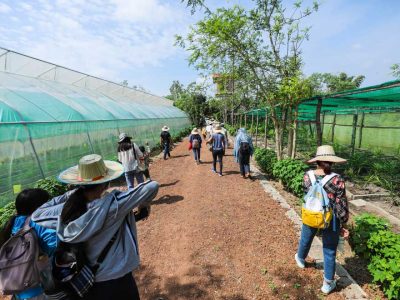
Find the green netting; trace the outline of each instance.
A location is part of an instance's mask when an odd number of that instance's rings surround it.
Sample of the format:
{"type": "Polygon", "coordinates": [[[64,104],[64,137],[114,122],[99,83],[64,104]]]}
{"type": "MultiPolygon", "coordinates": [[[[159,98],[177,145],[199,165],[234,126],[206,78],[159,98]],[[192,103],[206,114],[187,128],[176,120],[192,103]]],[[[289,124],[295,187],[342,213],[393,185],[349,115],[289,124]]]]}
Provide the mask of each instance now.
{"type": "Polygon", "coordinates": [[[139,144],[143,144],[147,141],[152,146],[158,142],[162,126],[167,125],[171,128],[171,134],[176,133],[189,126],[190,122],[185,113],[174,107],[165,99],[148,94],[135,92],[115,93],[102,91],[69,84],[0,71],[0,194],[10,191],[16,185],[27,186],[39,179],[56,174],[63,169],[76,163],[81,156],[94,152],[100,154],[107,159],[112,159],[116,157],[117,138],[120,132],[127,132],[139,144]]]}

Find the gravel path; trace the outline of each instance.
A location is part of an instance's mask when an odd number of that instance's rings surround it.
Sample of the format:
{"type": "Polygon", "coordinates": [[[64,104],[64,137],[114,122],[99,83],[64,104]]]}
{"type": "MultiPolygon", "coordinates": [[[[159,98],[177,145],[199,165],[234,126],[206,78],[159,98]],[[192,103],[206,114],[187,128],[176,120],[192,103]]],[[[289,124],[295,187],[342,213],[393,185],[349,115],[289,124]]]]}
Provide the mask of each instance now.
{"type": "MultiPolygon", "coordinates": [[[[141,258],[141,267],[134,273],[143,299],[162,299],[166,300],[189,299],[220,299],[229,300],[256,299],[324,299],[319,291],[322,279],[322,273],[314,268],[298,269],[293,259],[298,239],[293,224],[285,216],[285,211],[263,191],[257,179],[253,181],[241,178],[238,171],[238,166],[231,155],[232,150],[228,150],[224,160],[224,177],[219,177],[211,171],[211,155],[207,149],[202,149],[203,161],[202,165],[196,165],[187,148],[187,142],[183,142],[174,149],[171,160],[157,160],[151,167],[152,178],[161,184],[160,192],[153,203],[151,215],[147,220],[138,223],[138,230],[141,258]]],[[[342,299],[338,293],[334,293],[325,299],[342,299]]]]}

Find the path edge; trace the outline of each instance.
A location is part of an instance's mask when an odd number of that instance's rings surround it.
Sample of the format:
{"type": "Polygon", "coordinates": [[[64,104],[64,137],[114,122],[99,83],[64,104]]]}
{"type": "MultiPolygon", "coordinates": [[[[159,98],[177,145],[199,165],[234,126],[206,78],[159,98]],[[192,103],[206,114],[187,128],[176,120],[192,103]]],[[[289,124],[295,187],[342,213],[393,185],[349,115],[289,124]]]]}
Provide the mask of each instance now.
{"type": "MultiPolygon", "coordinates": [[[[260,184],[266,193],[270,195],[281,207],[287,210],[285,214],[294,224],[297,230],[298,236],[300,236],[302,222],[300,217],[275,187],[270,184],[265,174],[260,171],[257,164],[253,158],[252,161],[253,163],[251,167],[253,175],[254,175],[261,179],[259,180],[260,184]]],[[[365,292],[357,283],[343,266],[337,261],[336,264],[336,275],[339,276],[338,284],[345,286],[339,293],[346,299],[351,300],[360,300],[369,299],[365,292]]],[[[317,265],[321,265],[323,263],[322,248],[322,243],[320,238],[315,238],[309,253],[311,257],[315,258],[317,265]]]]}

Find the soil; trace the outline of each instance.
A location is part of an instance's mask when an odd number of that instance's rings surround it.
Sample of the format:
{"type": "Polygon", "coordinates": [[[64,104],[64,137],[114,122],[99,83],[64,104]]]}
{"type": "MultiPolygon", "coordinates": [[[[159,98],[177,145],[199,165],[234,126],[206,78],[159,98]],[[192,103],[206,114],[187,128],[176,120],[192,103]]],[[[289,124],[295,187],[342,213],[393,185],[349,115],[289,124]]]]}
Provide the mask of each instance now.
{"type": "Polygon", "coordinates": [[[173,150],[171,159],[156,161],[150,168],[152,178],[160,183],[160,191],[153,203],[150,217],[144,221],[138,222],[138,233],[140,245],[141,267],[134,273],[142,298],[151,300],[206,299],[242,300],[249,299],[344,299],[337,291],[326,297],[320,293],[322,278],[322,272],[311,267],[302,270],[297,267],[293,258],[297,247],[298,237],[293,224],[285,216],[285,210],[265,193],[258,181],[241,178],[236,164],[229,150],[224,158],[224,176],[220,177],[211,172],[211,153],[206,149],[202,149],[203,163],[197,166],[187,147],[187,142],[183,142],[173,150]]]}

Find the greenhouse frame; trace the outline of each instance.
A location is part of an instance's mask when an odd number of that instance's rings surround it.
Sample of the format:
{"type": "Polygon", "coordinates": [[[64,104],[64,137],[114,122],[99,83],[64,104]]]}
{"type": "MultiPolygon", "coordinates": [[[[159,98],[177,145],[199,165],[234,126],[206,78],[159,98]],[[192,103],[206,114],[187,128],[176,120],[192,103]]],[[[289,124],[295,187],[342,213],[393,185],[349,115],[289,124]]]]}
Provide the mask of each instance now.
{"type": "Polygon", "coordinates": [[[84,154],[97,153],[108,159],[115,159],[119,132],[124,132],[133,137],[134,141],[141,145],[147,141],[151,147],[158,143],[161,129],[164,125],[170,126],[171,134],[176,134],[191,124],[185,113],[172,105],[172,101],[115,83],[5,49],[0,48],[0,185],[0,195],[27,186],[40,179],[56,174],[66,167],[76,164],[84,154]]]}

